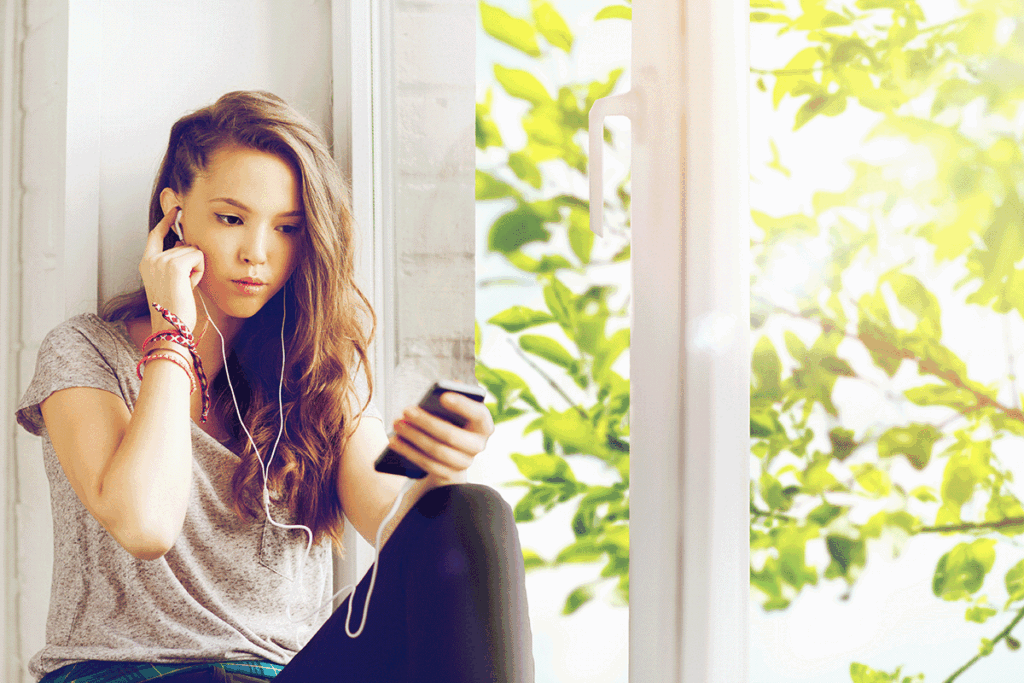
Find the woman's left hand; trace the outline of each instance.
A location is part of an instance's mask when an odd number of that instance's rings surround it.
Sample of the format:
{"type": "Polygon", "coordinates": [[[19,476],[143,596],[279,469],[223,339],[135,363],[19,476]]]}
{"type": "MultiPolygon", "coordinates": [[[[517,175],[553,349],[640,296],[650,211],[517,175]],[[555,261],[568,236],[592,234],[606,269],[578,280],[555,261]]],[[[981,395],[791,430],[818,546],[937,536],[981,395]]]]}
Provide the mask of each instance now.
{"type": "Polygon", "coordinates": [[[466,481],[465,471],[472,463],[475,456],[484,450],[489,437],[494,431],[494,424],[489,409],[479,402],[451,391],[440,394],[439,400],[443,407],[466,418],[467,422],[462,428],[435,416],[414,405],[408,407],[394,424],[395,435],[390,439],[389,446],[423,469],[439,483],[461,483],[466,481]]]}

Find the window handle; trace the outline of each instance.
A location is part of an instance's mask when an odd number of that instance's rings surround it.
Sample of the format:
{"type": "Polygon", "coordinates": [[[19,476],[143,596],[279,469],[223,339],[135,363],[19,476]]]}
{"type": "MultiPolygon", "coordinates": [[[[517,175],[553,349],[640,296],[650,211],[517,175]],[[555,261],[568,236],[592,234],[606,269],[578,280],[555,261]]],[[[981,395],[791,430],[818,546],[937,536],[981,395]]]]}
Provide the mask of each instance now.
{"type": "Polygon", "coordinates": [[[622,94],[600,98],[594,102],[588,115],[589,127],[589,146],[590,222],[591,230],[599,236],[603,236],[604,197],[603,190],[603,134],[605,117],[619,115],[631,118],[631,132],[640,126],[642,121],[640,97],[634,89],[622,94]]]}

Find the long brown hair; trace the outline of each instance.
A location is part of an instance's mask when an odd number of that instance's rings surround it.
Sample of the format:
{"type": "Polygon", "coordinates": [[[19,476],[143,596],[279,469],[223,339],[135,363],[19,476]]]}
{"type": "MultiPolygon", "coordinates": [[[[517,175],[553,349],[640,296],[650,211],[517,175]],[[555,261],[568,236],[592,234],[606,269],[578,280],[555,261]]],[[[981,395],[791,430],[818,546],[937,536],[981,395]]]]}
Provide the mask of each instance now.
{"type": "MultiPolygon", "coordinates": [[[[378,322],[371,305],[354,280],[354,229],[346,185],[318,128],[274,94],[260,91],[237,91],[225,94],[213,104],[180,118],[171,128],[168,146],[153,188],[149,216],[150,231],[164,217],[158,195],[167,186],[180,195],[188,193],[197,175],[204,173],[213,154],[222,146],[233,145],[274,154],[291,164],[299,178],[305,222],[300,260],[288,283],[256,314],[245,321],[226,362],[245,424],[265,461],[269,456],[280,427],[277,400],[280,365],[280,335],[283,303],[287,303],[286,358],[282,392],[284,427],[271,467],[268,483],[274,501],[288,508],[296,521],[311,528],[316,544],[326,536],[342,551],[343,516],[337,493],[339,458],[354,430],[353,425],[369,404],[357,405],[356,375],[361,365],[372,396],[373,382],[367,352],[378,322]]],[[[239,423],[223,368],[210,383],[211,408],[233,436],[229,446],[241,454],[232,481],[235,510],[244,518],[258,519],[262,512],[262,477],[258,460],[239,423]]],[[[107,322],[151,316],[144,286],[106,301],[99,316],[107,322]]],[[[171,248],[176,237],[169,231],[164,247],[171,248]]]]}

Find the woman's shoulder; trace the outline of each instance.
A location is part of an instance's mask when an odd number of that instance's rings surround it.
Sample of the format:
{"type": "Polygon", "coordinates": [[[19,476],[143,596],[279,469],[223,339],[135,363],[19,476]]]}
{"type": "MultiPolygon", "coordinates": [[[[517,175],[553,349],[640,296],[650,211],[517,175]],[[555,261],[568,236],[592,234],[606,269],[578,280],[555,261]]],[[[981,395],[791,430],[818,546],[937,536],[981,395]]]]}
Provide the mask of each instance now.
{"type": "Polygon", "coordinates": [[[52,328],[45,338],[50,342],[84,338],[97,345],[109,345],[117,343],[120,333],[119,326],[124,324],[119,321],[108,322],[94,313],[83,313],[71,317],[52,328]]]}

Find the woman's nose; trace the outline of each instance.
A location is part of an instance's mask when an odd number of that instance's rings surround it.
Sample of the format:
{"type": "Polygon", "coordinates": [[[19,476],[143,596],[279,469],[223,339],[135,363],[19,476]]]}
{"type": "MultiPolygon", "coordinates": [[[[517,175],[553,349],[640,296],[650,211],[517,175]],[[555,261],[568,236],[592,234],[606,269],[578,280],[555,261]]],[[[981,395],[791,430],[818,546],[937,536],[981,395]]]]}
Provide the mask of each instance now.
{"type": "Polygon", "coordinates": [[[246,234],[246,238],[242,245],[240,254],[242,259],[246,262],[259,263],[264,263],[267,259],[267,246],[272,230],[272,226],[262,226],[258,225],[246,234]]]}

